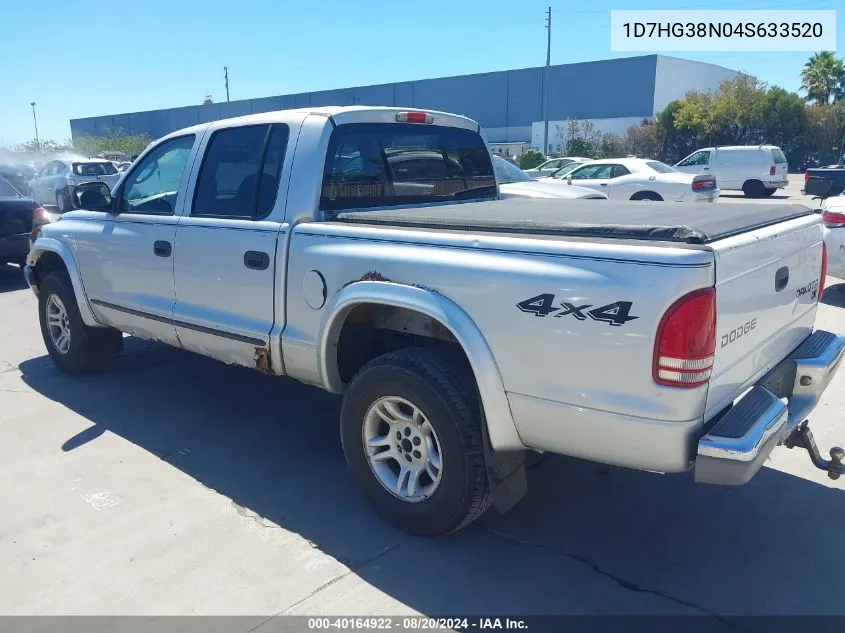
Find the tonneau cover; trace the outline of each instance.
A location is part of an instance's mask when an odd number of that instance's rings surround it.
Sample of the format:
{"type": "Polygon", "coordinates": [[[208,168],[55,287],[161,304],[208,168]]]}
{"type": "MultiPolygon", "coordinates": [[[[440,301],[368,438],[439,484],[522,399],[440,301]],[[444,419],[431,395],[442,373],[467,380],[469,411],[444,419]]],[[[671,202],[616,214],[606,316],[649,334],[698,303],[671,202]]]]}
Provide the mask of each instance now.
{"type": "Polygon", "coordinates": [[[481,231],[676,242],[692,244],[704,244],[783,221],[813,214],[813,210],[803,205],[791,204],[638,202],[618,202],[603,200],[511,199],[429,206],[340,212],[336,217],[336,221],[376,225],[457,230],[481,231]]]}

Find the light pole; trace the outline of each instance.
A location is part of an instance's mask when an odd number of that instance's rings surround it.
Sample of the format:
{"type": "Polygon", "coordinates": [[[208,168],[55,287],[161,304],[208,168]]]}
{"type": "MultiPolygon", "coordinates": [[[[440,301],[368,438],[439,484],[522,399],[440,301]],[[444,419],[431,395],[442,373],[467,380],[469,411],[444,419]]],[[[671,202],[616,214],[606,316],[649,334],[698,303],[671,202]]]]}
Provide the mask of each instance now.
{"type": "Polygon", "coordinates": [[[552,9],[550,5],[547,10],[547,52],[546,63],[544,71],[543,88],[543,106],[544,132],[543,153],[548,155],[548,138],[549,118],[548,109],[549,87],[550,54],[551,44],[551,25],[552,9]]]}
{"type": "Polygon", "coordinates": [[[31,102],[35,130],[35,134],[36,146],[37,150],[40,151],[40,143],[38,135],[37,121],[35,107],[37,102],[31,102]]]}

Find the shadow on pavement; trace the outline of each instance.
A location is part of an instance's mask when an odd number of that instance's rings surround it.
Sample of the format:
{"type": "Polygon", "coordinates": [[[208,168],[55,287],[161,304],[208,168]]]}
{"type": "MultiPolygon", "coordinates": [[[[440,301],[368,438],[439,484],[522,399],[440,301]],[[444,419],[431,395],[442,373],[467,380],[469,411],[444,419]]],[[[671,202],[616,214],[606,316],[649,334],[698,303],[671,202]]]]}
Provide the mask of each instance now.
{"type": "Polygon", "coordinates": [[[26,289],[27,285],[22,272],[16,265],[8,264],[0,264],[0,293],[17,290],[26,289]]]}
{"type": "Polygon", "coordinates": [[[845,612],[842,596],[842,571],[845,560],[845,496],[838,490],[765,467],[752,483],[739,489],[696,486],[689,475],[663,476],[608,467],[552,455],[538,461],[529,472],[529,494],[511,513],[500,517],[493,509],[477,523],[450,538],[426,539],[406,536],[377,519],[347,478],[338,436],[339,399],[291,380],[274,378],[159,345],[127,340],[127,351],[105,375],[77,379],[59,374],[45,356],[21,363],[22,379],[34,390],[84,416],[94,425],[54,448],[58,454],[95,440],[107,430],[151,452],[246,509],[300,535],[345,564],[371,586],[424,614],[488,613],[511,614],[576,613],[809,614],[845,612]]]}
{"type": "MultiPolygon", "coordinates": [[[[840,282],[838,283],[833,283],[825,287],[823,295],[820,302],[824,304],[836,307],[845,307],[845,282],[840,282]]],[[[832,278],[828,277],[828,283],[832,282],[832,278]]]]}

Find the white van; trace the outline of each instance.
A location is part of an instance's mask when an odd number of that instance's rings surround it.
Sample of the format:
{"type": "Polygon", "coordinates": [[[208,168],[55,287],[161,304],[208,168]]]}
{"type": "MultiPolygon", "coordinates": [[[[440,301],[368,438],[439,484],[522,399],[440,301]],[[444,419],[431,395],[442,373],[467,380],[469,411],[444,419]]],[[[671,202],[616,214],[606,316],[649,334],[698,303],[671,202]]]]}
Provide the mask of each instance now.
{"type": "Polygon", "coordinates": [[[704,148],[692,153],[674,166],[678,170],[692,174],[707,174],[715,177],[718,187],[722,190],[742,190],[746,197],[757,198],[772,195],[778,188],[785,187],[788,182],[786,157],[779,147],[771,145],[757,146],[727,146],[704,148]]]}

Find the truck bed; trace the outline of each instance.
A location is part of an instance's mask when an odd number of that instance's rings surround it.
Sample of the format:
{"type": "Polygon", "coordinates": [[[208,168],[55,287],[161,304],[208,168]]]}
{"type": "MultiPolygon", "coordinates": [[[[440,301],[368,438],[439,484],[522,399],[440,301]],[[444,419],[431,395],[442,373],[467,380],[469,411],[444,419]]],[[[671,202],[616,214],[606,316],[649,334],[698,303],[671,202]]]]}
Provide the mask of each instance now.
{"type": "Polygon", "coordinates": [[[341,222],[402,227],[549,235],[585,238],[626,239],[693,244],[704,244],[787,220],[813,214],[813,210],[803,205],[757,204],[695,204],[598,201],[594,200],[553,200],[500,200],[429,206],[340,212],[334,220],[341,222]]]}

